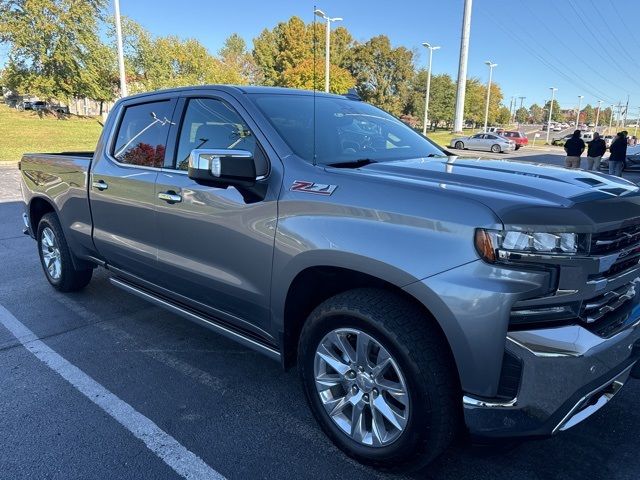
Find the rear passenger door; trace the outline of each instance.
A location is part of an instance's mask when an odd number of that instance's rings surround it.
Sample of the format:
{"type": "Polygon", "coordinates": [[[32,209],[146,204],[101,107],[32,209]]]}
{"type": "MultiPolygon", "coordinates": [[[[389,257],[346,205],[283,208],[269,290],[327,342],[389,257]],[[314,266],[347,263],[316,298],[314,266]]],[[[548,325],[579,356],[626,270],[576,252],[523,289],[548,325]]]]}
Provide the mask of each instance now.
{"type": "Polygon", "coordinates": [[[93,238],[97,250],[109,265],[138,277],[149,279],[157,277],[157,232],[155,198],[155,182],[163,164],[176,101],[170,98],[151,101],[145,100],[126,104],[111,128],[108,143],[97,148],[104,153],[94,160],[90,175],[90,202],[93,220],[93,238]]]}
{"type": "Polygon", "coordinates": [[[277,169],[272,169],[267,156],[270,148],[251,119],[233,97],[221,92],[215,95],[187,97],[180,101],[184,102],[181,125],[176,136],[175,153],[158,177],[156,196],[159,236],[158,260],[162,272],[157,283],[178,300],[242,329],[264,337],[270,337],[270,292],[271,272],[277,214],[277,199],[280,183],[277,169]],[[264,199],[251,198],[244,190],[231,186],[224,188],[198,184],[187,176],[189,154],[193,149],[234,149],[250,151],[256,161],[256,174],[267,191],[264,199]],[[163,193],[179,197],[179,201],[165,201],[161,197],[163,193]]]}

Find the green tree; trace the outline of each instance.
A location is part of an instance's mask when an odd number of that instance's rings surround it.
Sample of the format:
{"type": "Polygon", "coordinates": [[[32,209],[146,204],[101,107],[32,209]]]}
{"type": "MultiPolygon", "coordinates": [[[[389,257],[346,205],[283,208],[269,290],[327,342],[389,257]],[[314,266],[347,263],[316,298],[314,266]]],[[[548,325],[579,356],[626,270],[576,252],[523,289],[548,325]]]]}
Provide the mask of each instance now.
{"type": "Polygon", "coordinates": [[[534,103],[530,106],[529,111],[529,116],[531,120],[534,124],[539,124],[543,123],[546,119],[546,113],[542,107],[534,103]]]}
{"type": "Polygon", "coordinates": [[[515,117],[517,122],[520,123],[526,123],[529,117],[529,111],[524,107],[520,107],[516,112],[515,117]]]}
{"type": "Polygon", "coordinates": [[[238,34],[234,33],[226,39],[224,44],[218,54],[223,65],[228,68],[238,72],[242,79],[242,83],[256,84],[261,83],[261,75],[252,55],[247,51],[246,42],[238,34]]]}
{"type": "Polygon", "coordinates": [[[372,103],[396,115],[402,114],[403,104],[407,96],[409,81],[413,74],[413,53],[404,47],[393,48],[388,37],[381,35],[374,37],[365,43],[354,46],[345,62],[346,67],[356,80],[358,92],[362,99],[372,103]]]}
{"type": "MultiPolygon", "coordinates": [[[[324,62],[320,60],[315,61],[315,70],[313,59],[306,59],[296,66],[288,69],[284,72],[282,82],[284,86],[295,88],[323,90],[325,79],[324,62]]],[[[341,94],[347,93],[349,89],[354,87],[355,81],[351,75],[347,70],[335,65],[330,65],[330,92],[341,94]]]]}
{"type": "Polygon", "coordinates": [[[67,100],[72,97],[93,96],[112,97],[114,92],[110,90],[110,72],[105,76],[106,62],[99,60],[102,53],[98,30],[106,0],[73,1],[69,0],[0,0],[0,42],[9,44],[9,58],[7,63],[6,82],[9,88],[19,93],[27,93],[50,99],[67,100]]]}
{"type": "Polygon", "coordinates": [[[496,122],[500,124],[505,125],[509,124],[511,119],[511,112],[508,108],[504,106],[500,106],[497,113],[496,122]]]}
{"type": "MultiPolygon", "coordinates": [[[[559,122],[564,121],[564,115],[562,114],[560,105],[557,100],[554,99],[553,104],[553,108],[551,118],[552,116],[552,121],[559,122]]],[[[547,101],[544,107],[546,118],[548,118],[549,109],[551,105],[551,101],[547,101]]]]}
{"type": "Polygon", "coordinates": [[[584,108],[581,113],[581,120],[587,124],[591,123],[595,123],[596,110],[589,104],[587,104],[584,108]]]}
{"type": "MultiPolygon", "coordinates": [[[[447,125],[453,121],[455,105],[455,100],[456,90],[455,83],[449,75],[445,74],[432,76],[431,82],[429,108],[429,119],[431,124],[437,124],[444,121],[447,125]]],[[[410,84],[410,89],[405,108],[405,113],[419,118],[421,124],[424,118],[424,113],[427,78],[428,74],[427,70],[421,69],[414,74],[410,84]]]]}

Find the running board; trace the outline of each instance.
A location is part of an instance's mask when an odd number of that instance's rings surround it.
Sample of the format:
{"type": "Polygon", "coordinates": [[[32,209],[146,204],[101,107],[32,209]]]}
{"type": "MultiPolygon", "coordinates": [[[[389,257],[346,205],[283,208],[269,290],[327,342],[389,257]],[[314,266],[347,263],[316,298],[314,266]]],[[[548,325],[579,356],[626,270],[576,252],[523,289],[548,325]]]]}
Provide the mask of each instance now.
{"type": "Polygon", "coordinates": [[[280,361],[281,355],[279,351],[269,346],[263,344],[238,332],[216,323],[205,317],[192,312],[130,284],[118,278],[113,277],[109,278],[112,284],[143,299],[205,327],[258,352],[264,354],[273,360],[280,361]]]}

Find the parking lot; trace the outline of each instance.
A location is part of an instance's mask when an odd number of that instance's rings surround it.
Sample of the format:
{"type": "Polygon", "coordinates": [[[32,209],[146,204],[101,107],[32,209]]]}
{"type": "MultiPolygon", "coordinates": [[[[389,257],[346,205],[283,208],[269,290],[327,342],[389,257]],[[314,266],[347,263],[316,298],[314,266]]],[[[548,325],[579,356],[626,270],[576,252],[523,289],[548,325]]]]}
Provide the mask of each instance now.
{"type": "MultiPolygon", "coordinates": [[[[0,320],[0,397],[0,479],[177,478],[329,478],[538,479],[638,479],[640,470],[640,381],[631,381],[614,401],[582,424],[556,438],[481,448],[458,444],[426,470],[409,474],[386,474],[367,468],[347,458],[323,435],[306,406],[296,372],[283,372],[277,363],[176,316],[155,307],[110,285],[108,272],[98,269],[86,290],[72,294],[59,294],[50,287],[40,269],[35,242],[22,234],[18,172],[15,167],[0,167],[0,320]],[[14,325],[13,333],[3,325],[14,325]]],[[[520,160],[562,165],[561,148],[522,149],[508,156],[520,160]]],[[[640,182],[640,174],[625,174],[631,181],[640,182]]]]}

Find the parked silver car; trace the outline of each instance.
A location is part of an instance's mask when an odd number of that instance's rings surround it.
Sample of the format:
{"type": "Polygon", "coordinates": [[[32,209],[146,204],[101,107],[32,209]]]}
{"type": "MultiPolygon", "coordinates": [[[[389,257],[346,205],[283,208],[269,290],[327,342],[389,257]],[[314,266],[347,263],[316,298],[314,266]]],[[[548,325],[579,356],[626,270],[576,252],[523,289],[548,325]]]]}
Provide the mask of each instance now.
{"type": "Polygon", "coordinates": [[[451,140],[450,147],[460,149],[482,150],[497,153],[513,151],[516,147],[515,142],[509,140],[499,135],[488,133],[479,133],[471,136],[456,137],[451,140]]]}

